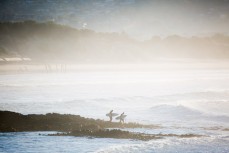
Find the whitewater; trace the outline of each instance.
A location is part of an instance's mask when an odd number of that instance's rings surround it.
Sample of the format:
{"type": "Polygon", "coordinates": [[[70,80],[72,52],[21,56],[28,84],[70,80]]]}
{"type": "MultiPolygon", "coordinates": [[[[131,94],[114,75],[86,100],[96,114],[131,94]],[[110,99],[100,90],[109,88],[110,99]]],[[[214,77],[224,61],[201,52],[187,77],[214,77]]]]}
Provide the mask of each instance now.
{"type": "Polygon", "coordinates": [[[155,124],[164,127],[159,129],[127,129],[134,132],[173,134],[184,134],[191,133],[204,135],[204,137],[194,138],[167,138],[145,142],[133,140],[105,139],[106,138],[83,138],[66,136],[60,137],[51,137],[46,134],[56,132],[30,132],[0,133],[0,152],[50,152],[50,148],[54,152],[151,152],[225,152],[229,152],[229,133],[228,129],[229,125],[229,69],[183,69],[181,70],[131,71],[84,71],[60,73],[61,72],[44,73],[46,72],[34,73],[6,74],[0,74],[0,110],[6,110],[18,112],[24,114],[43,114],[52,112],[66,114],[75,114],[91,118],[109,120],[105,115],[112,109],[117,113],[121,114],[123,111],[127,115],[126,122],[135,122],[147,124],[155,124]]]}

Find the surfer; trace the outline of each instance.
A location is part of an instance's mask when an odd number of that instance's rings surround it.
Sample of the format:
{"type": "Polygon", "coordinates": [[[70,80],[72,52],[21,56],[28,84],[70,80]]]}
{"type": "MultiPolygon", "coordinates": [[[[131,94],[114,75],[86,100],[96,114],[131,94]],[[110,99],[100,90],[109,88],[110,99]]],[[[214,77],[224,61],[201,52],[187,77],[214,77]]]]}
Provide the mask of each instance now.
{"type": "Polygon", "coordinates": [[[120,123],[124,123],[124,117],[125,119],[124,111],[120,116],[120,123]]]}
{"type": "Polygon", "coordinates": [[[107,116],[111,119],[108,121],[112,122],[113,117],[118,116],[118,114],[117,113],[113,113],[113,110],[110,111],[110,112],[105,115],[107,116]]]}
{"type": "Polygon", "coordinates": [[[112,122],[112,121],[113,115],[112,117],[113,110],[111,110],[109,114],[110,122],[112,122]]]}

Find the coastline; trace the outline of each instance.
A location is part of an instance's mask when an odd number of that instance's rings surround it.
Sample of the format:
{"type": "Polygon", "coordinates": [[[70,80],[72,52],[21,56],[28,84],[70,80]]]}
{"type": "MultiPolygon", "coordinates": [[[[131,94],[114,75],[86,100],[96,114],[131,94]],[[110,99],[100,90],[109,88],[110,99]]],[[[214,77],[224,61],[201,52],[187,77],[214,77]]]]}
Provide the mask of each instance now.
{"type": "Polygon", "coordinates": [[[128,131],[127,128],[144,128],[153,129],[164,128],[159,125],[147,125],[136,123],[126,123],[122,124],[117,122],[111,122],[98,119],[86,118],[76,115],[66,114],[50,113],[43,115],[39,114],[35,114],[23,115],[19,113],[7,111],[0,111],[1,121],[0,128],[0,132],[19,132],[50,131],[57,131],[57,134],[52,134],[49,136],[66,136],[89,137],[105,138],[126,139],[130,139],[141,140],[146,141],[154,139],[160,139],[166,137],[190,138],[193,137],[200,137],[203,135],[189,134],[183,134],[179,135],[175,134],[150,134],[131,132],[128,131]]]}

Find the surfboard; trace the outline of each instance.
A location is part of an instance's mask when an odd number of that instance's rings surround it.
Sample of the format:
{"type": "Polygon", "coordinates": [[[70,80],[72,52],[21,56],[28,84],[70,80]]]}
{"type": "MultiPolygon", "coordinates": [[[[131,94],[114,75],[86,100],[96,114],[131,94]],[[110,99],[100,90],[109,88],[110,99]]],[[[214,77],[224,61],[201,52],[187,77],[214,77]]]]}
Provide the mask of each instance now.
{"type": "MultiPolygon", "coordinates": [[[[114,119],[119,120],[120,120],[121,116],[119,116],[114,119]]],[[[123,115],[122,117],[123,119],[128,115],[123,115]]]]}
{"type": "Polygon", "coordinates": [[[117,116],[120,114],[114,113],[110,114],[109,112],[108,114],[105,115],[108,116],[112,115],[112,117],[117,116]]]}

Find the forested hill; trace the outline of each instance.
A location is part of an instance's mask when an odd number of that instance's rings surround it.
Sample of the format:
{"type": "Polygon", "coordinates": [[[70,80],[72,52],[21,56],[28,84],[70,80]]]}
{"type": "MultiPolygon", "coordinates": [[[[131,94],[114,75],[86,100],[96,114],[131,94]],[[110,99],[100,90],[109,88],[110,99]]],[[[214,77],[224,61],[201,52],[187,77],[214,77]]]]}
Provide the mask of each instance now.
{"type": "Polygon", "coordinates": [[[152,37],[152,39],[144,41],[139,41],[131,38],[124,33],[100,33],[85,29],[76,29],[63,25],[59,25],[52,22],[40,23],[32,21],[26,21],[22,22],[9,23],[11,22],[0,23],[0,59],[16,57],[23,58],[29,58],[33,61],[45,62],[60,61],[64,61],[80,63],[115,63],[150,62],[157,58],[208,58],[212,59],[221,58],[229,58],[229,37],[220,34],[209,37],[193,37],[187,38],[175,35],[164,38],[156,37],[152,37]]]}

